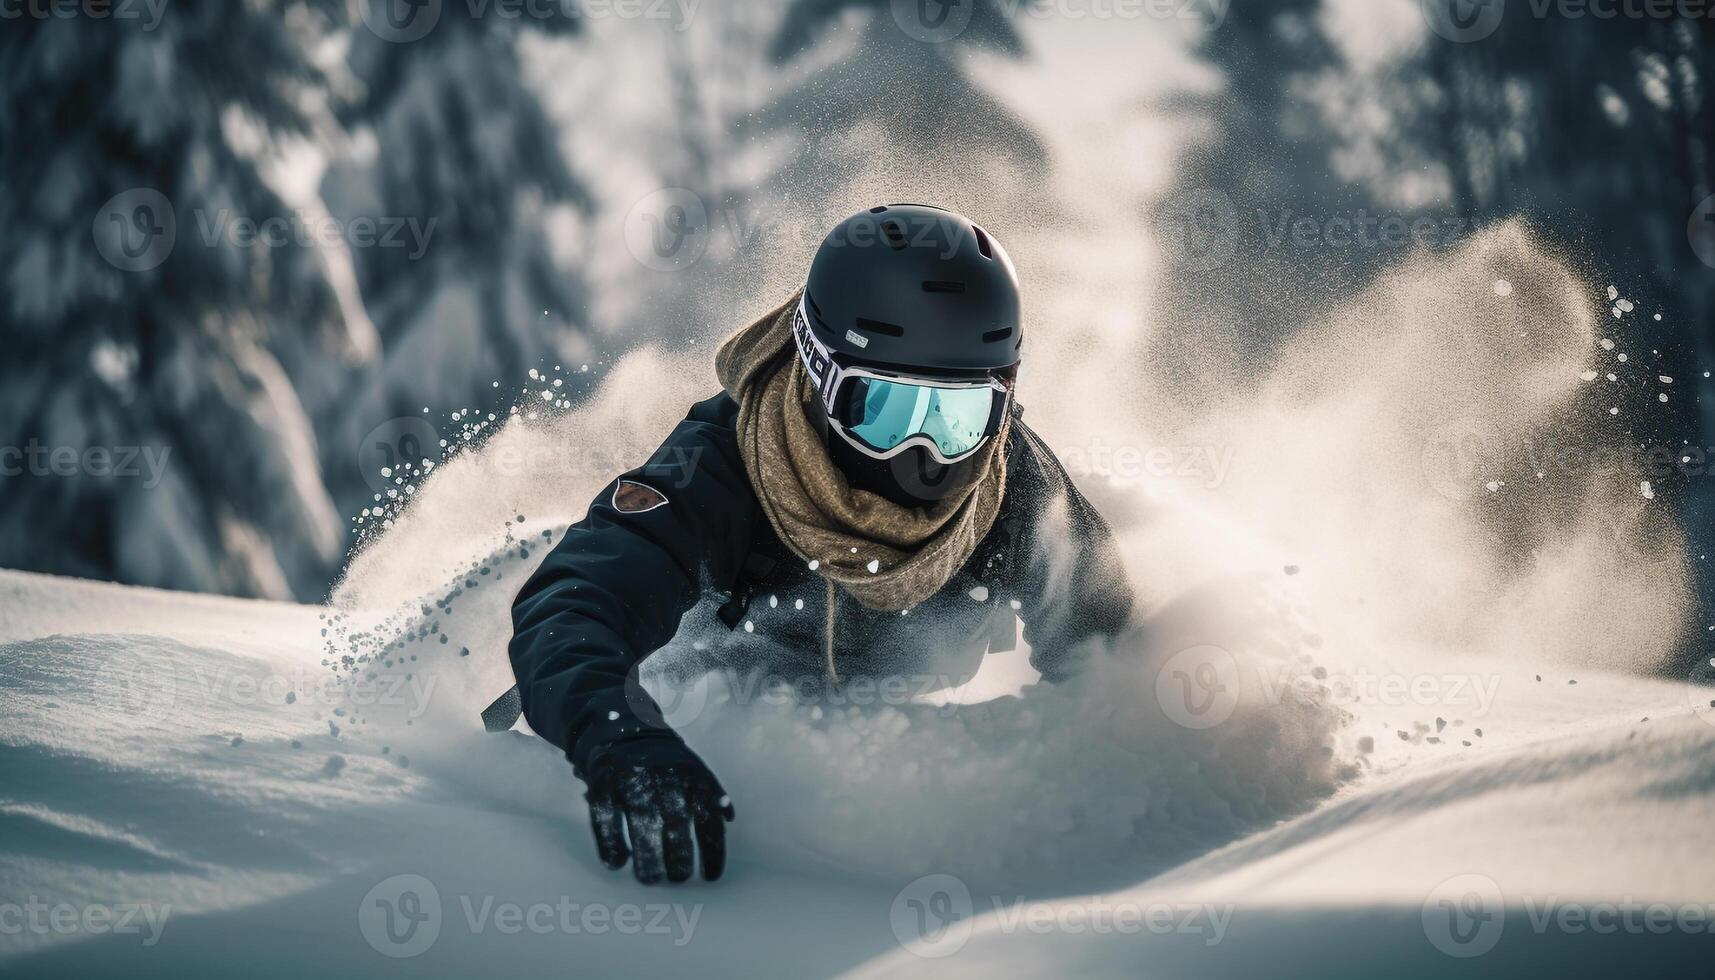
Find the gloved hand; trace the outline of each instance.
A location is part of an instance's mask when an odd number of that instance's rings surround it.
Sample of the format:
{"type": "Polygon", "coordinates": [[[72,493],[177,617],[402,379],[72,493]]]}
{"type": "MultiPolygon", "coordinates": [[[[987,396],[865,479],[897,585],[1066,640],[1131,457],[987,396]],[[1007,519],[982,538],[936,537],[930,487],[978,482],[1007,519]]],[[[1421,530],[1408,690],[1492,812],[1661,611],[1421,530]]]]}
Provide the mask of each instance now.
{"type": "Polygon", "coordinates": [[[585,766],[586,794],[599,856],[607,867],[618,870],[630,856],[637,879],[646,884],[687,881],[693,870],[693,839],[701,860],[703,878],[712,882],[720,877],[725,865],[725,823],[736,816],[722,786],[701,759],[677,737],[666,733],[616,742],[592,753],[585,766]]]}

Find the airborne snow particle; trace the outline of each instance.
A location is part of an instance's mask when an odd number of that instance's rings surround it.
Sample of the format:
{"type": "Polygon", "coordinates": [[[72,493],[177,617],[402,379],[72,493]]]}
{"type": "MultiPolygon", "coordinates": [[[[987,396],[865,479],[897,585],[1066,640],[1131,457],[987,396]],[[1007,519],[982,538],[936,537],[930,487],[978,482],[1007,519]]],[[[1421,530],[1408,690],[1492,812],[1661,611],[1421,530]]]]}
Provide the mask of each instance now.
{"type": "Polygon", "coordinates": [[[810,571],[815,571],[819,568],[820,562],[818,559],[813,559],[807,564],[810,571]]]}
{"type": "Polygon", "coordinates": [[[342,771],[346,764],[342,756],[335,754],[328,757],[321,771],[322,775],[328,777],[335,777],[342,771]]]}
{"type": "Polygon", "coordinates": [[[986,602],[989,598],[990,593],[987,587],[982,585],[978,585],[970,590],[968,594],[970,598],[978,602],[986,602]]]}
{"type": "Polygon", "coordinates": [[[1580,376],[1581,380],[1588,382],[1588,381],[1592,381],[1597,377],[1598,372],[1594,370],[1589,370],[1581,373],[1580,376]]]}
{"type": "Polygon", "coordinates": [[[1615,345],[1613,340],[1608,338],[1602,338],[1599,342],[1601,347],[1605,350],[1611,351],[1614,349],[1615,345]]]}
{"type": "Polygon", "coordinates": [[[866,566],[867,570],[872,574],[878,573],[880,564],[878,559],[872,559],[866,566]]]}
{"type": "Polygon", "coordinates": [[[799,598],[794,601],[794,608],[801,611],[804,607],[804,603],[803,599],[799,598]]]}
{"type": "Polygon", "coordinates": [[[1647,500],[1654,499],[1655,495],[1650,481],[1646,480],[1640,482],[1640,494],[1647,500]]]}
{"type": "Polygon", "coordinates": [[[748,633],[755,633],[755,627],[754,622],[750,620],[746,620],[744,624],[745,631],[748,633]]]}
{"type": "Polygon", "coordinates": [[[611,721],[616,721],[620,717],[618,712],[610,710],[607,715],[607,719],[611,721]]]}
{"type": "Polygon", "coordinates": [[[1503,297],[1509,296],[1513,290],[1511,282],[1505,279],[1497,279],[1493,285],[1493,290],[1495,295],[1503,297]]]}

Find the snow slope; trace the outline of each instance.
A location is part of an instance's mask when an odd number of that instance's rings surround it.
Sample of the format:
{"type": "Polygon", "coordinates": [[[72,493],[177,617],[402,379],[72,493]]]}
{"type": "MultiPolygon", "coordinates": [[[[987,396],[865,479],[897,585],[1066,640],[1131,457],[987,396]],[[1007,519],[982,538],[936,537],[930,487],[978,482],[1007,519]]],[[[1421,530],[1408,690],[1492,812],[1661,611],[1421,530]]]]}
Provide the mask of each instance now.
{"type": "Polygon", "coordinates": [[[1519,471],[1538,449],[1600,448],[1616,431],[1566,422],[1608,417],[1591,367],[1623,371],[1577,281],[1511,226],[1441,255],[1411,261],[1304,331],[1276,369],[1194,420],[1174,416],[1172,390],[1117,385],[1104,365],[1045,346],[1022,383],[1033,421],[1113,522],[1140,598],[1138,621],[1087,674],[1057,688],[1035,683],[1021,652],[996,657],[961,691],[860,706],[811,702],[715,676],[663,693],[670,717],[722,778],[737,807],[726,880],[653,891],[597,865],[577,784],[560,754],[527,734],[484,735],[476,712],[509,684],[507,605],[523,575],[612,474],[644,458],[687,405],[713,387],[697,354],[630,353],[578,409],[510,419],[440,465],[399,475],[401,500],[369,516],[377,531],[326,608],[216,599],[0,571],[0,975],[404,975],[528,974],[1253,976],[1514,975],[1527,967],[1576,975],[1706,975],[1715,898],[1715,687],[1663,677],[1688,632],[1684,536],[1627,474],[1578,465],[1519,471]],[[1124,449],[1202,450],[1203,473],[1121,473],[1097,457],[1124,449]]]}
{"type": "MultiPolygon", "coordinates": [[[[1580,669],[1575,679],[1502,670],[1478,738],[1466,720],[1447,726],[1473,745],[1389,737],[1360,757],[1367,772],[1334,791],[1340,768],[1320,756],[1323,706],[1283,697],[1246,722],[1243,703],[1226,722],[1267,728],[1267,744],[1231,731],[1209,740],[1160,720],[1151,691],[1125,688],[1117,673],[1078,691],[1032,687],[984,705],[822,714],[804,705],[709,703],[688,727],[739,801],[732,868],[720,884],[651,891],[596,865],[574,779],[559,755],[532,738],[481,734],[473,718],[495,674],[433,639],[408,643],[421,657],[402,686],[323,682],[323,610],[175,594],[0,572],[0,683],[7,706],[0,727],[0,892],[7,901],[67,910],[63,929],[46,912],[0,934],[0,974],[186,976],[231,968],[262,976],[462,975],[550,970],[583,977],[679,970],[717,976],[862,974],[1168,976],[1509,974],[1525,963],[1578,975],[1707,961],[1707,932],[1597,934],[1564,926],[1532,928],[1542,909],[1626,901],[1708,910],[1715,901],[1715,717],[1705,688],[1580,669]],[[1494,950],[1472,960],[1440,953],[1424,904],[1460,874],[1503,895],[1508,913],[1494,950]],[[440,911],[402,943],[377,916],[408,887],[440,911]],[[127,934],[77,924],[88,907],[139,910],[127,934]]],[[[1400,705],[1345,703],[1351,732],[1398,724],[1400,705]]]]}

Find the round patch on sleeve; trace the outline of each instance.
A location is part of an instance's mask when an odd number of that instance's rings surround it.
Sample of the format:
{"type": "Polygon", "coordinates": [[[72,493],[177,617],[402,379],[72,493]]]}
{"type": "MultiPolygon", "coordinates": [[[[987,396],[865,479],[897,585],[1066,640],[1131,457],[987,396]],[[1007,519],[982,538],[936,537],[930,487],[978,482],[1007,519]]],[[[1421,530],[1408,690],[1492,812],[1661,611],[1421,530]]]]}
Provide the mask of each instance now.
{"type": "Polygon", "coordinates": [[[667,497],[654,488],[639,482],[628,480],[619,480],[612,497],[612,504],[615,509],[623,513],[645,513],[669,503],[667,497]]]}

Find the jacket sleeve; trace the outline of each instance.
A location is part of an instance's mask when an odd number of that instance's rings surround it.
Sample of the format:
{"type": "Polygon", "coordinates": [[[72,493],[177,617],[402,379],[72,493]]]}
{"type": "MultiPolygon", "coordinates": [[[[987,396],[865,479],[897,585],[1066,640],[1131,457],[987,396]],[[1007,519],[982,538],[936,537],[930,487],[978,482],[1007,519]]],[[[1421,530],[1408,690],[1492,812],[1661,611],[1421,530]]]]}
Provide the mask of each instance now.
{"type": "Polygon", "coordinates": [[[627,689],[628,675],[641,660],[673,638],[683,615],[701,598],[705,587],[729,588],[748,550],[756,505],[729,429],[686,419],[647,463],[609,484],[529,578],[512,603],[513,633],[509,651],[524,714],[534,731],[565,750],[580,772],[593,749],[631,735],[663,733],[659,710],[635,682],[627,689]],[[616,505],[615,495],[622,483],[640,484],[666,498],[659,506],[648,492],[628,486],[624,509],[616,505]]]}
{"type": "Polygon", "coordinates": [[[1056,457],[1038,435],[1016,422],[1022,438],[1019,463],[1028,469],[1022,476],[1026,499],[1014,502],[1029,511],[1014,545],[1019,562],[1014,587],[1024,625],[1024,638],[1031,648],[1031,664],[1049,681],[1059,681],[1077,672],[1091,648],[1087,641],[1116,638],[1129,626],[1134,596],[1122,560],[1108,524],[1074,484],[1056,457]]]}

